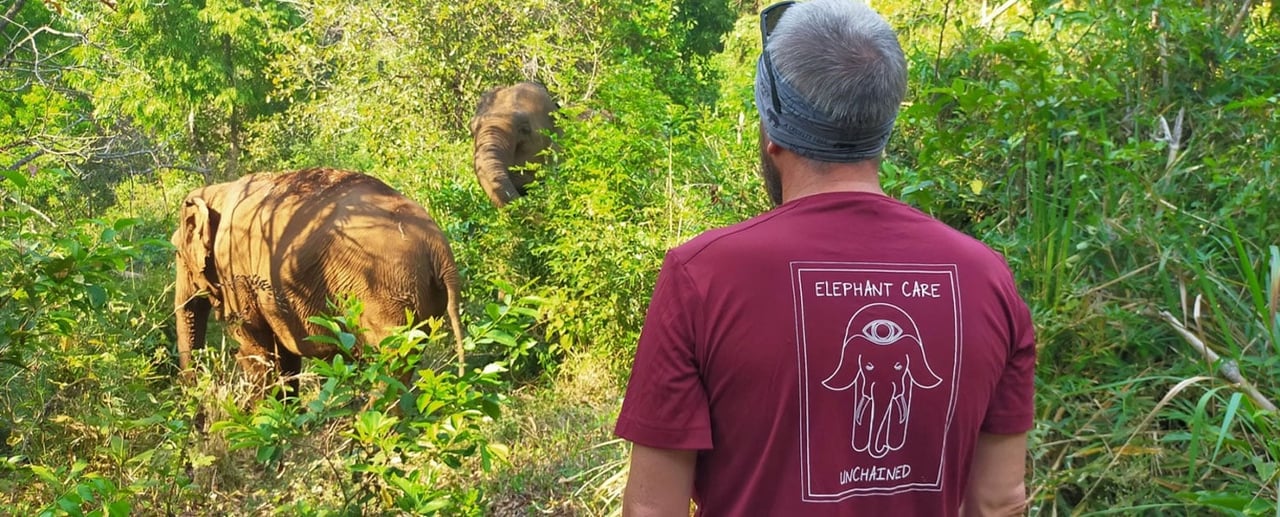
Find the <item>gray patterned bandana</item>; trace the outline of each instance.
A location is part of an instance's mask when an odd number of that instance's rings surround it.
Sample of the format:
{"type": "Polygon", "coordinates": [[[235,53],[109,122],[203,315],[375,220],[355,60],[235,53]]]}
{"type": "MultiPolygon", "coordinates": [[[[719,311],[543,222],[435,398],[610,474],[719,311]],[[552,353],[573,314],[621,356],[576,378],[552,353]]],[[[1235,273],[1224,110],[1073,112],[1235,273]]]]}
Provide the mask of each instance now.
{"type": "Polygon", "coordinates": [[[886,146],[892,132],[896,117],[882,125],[874,127],[845,127],[817,110],[779,76],[774,77],[782,113],[773,110],[771,88],[762,57],[758,61],[755,85],[755,100],[766,132],[770,140],[804,157],[823,162],[848,163],[878,157],[886,146]]]}

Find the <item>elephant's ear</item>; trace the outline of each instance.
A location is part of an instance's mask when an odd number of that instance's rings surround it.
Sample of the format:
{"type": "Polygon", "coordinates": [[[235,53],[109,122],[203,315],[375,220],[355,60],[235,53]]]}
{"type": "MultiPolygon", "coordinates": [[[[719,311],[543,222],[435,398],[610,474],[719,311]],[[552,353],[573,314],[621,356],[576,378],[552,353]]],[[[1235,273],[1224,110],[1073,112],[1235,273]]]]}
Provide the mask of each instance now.
{"type": "Polygon", "coordinates": [[[493,109],[497,97],[498,91],[502,88],[495,87],[483,93],[479,102],[475,113],[470,122],[470,128],[472,136],[474,137],[479,127],[479,123],[480,119],[493,109]]]}
{"type": "Polygon", "coordinates": [[[848,343],[845,346],[842,350],[840,362],[833,373],[823,380],[822,384],[829,389],[837,391],[843,391],[855,385],[863,377],[862,368],[862,357],[855,351],[850,351],[848,343]]]}
{"type": "Polygon", "coordinates": [[[208,207],[204,199],[197,197],[191,197],[185,201],[181,216],[180,227],[173,244],[178,248],[181,258],[185,261],[189,271],[198,274],[209,275],[207,270],[208,258],[212,255],[213,237],[216,230],[208,207]]]}
{"type": "Polygon", "coordinates": [[[908,336],[898,342],[897,346],[901,346],[905,352],[907,364],[907,371],[915,385],[928,389],[936,386],[943,381],[927,362],[922,344],[916,337],[908,336]]]}

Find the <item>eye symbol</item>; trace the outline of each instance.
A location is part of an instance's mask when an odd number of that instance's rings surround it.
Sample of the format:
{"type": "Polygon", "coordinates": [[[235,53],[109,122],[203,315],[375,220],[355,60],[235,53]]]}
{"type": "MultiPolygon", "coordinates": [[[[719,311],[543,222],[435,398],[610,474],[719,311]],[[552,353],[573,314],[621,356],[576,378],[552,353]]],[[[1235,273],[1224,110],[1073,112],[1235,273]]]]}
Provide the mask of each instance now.
{"type": "Polygon", "coordinates": [[[896,362],[894,365],[894,369],[896,370],[900,370],[902,369],[902,365],[900,362],[896,362]]]}
{"type": "Polygon", "coordinates": [[[868,371],[874,370],[874,364],[870,363],[868,363],[863,367],[868,371]]]}
{"type": "Polygon", "coordinates": [[[883,319],[878,319],[870,322],[865,325],[862,330],[862,335],[871,342],[878,344],[889,344],[897,341],[904,333],[903,329],[896,323],[892,321],[883,319]]]}

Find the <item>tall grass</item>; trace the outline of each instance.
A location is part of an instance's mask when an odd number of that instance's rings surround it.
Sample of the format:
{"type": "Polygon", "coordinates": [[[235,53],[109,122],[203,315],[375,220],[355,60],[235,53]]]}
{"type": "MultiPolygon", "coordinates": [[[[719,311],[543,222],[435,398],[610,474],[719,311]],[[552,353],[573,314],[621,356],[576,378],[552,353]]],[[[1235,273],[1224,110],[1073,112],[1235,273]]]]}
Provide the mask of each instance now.
{"type": "Polygon", "coordinates": [[[1059,3],[992,26],[959,27],[962,37],[945,52],[932,43],[914,45],[914,76],[924,83],[908,111],[905,170],[919,182],[927,178],[943,192],[916,199],[932,213],[995,244],[1009,257],[1037,320],[1040,343],[1037,428],[1033,433],[1033,508],[1040,513],[1102,514],[1197,513],[1207,510],[1252,515],[1278,512],[1276,415],[1221,373],[1234,367],[1268,397],[1277,397],[1274,308],[1274,269],[1265,265],[1276,238],[1274,219],[1262,214],[1257,204],[1280,188],[1265,150],[1275,146],[1276,96],[1280,81],[1267,71],[1278,48],[1274,25],[1254,27],[1248,38],[1223,38],[1213,24],[1213,11],[1166,6],[1071,9],[1059,3]],[[1177,311],[1177,320],[1224,359],[1209,365],[1158,312],[1177,311]]]}

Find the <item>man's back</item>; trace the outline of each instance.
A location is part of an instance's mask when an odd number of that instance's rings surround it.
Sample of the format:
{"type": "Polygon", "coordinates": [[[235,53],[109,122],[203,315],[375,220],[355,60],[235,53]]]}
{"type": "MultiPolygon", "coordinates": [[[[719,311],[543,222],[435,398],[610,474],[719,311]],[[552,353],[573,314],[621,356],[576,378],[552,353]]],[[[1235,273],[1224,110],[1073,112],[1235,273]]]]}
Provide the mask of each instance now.
{"type": "Polygon", "coordinates": [[[1030,318],[1002,259],[984,245],[903,204],[879,194],[844,192],[803,197],[744,223],[706,233],[669,253],[650,308],[617,433],[639,444],[668,449],[698,449],[693,496],[707,515],[939,515],[959,508],[977,433],[1024,433],[1031,423],[1030,386],[1035,352],[1030,318]]]}

